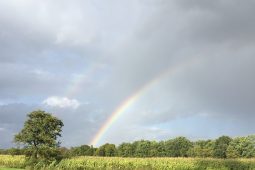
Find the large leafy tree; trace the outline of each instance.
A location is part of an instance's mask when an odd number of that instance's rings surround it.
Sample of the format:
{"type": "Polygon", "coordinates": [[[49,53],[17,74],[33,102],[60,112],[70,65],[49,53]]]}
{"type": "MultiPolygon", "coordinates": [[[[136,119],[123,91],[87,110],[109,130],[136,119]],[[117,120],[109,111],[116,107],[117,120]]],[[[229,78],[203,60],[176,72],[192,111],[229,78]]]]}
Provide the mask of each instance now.
{"type": "Polygon", "coordinates": [[[188,152],[192,147],[193,146],[191,140],[190,142],[187,138],[183,137],[177,137],[177,138],[170,140],[166,141],[165,145],[167,154],[167,156],[174,157],[186,157],[188,156],[188,152]]]}
{"type": "Polygon", "coordinates": [[[134,148],[131,143],[123,143],[119,145],[118,150],[118,156],[125,157],[130,157],[134,156],[134,148]]]}
{"type": "Polygon", "coordinates": [[[214,147],[214,157],[221,158],[227,158],[227,149],[229,145],[232,140],[230,137],[226,136],[222,136],[220,137],[217,139],[216,139],[214,147]]]}
{"type": "Polygon", "coordinates": [[[142,141],[137,141],[135,153],[135,156],[140,157],[148,157],[149,155],[149,154],[151,147],[151,142],[147,140],[140,140],[142,141]]]}
{"type": "Polygon", "coordinates": [[[111,144],[107,143],[103,145],[98,148],[95,153],[96,156],[105,156],[112,157],[117,155],[117,150],[114,144],[111,144]]]}
{"type": "Polygon", "coordinates": [[[54,160],[58,155],[58,149],[60,142],[56,140],[58,139],[56,138],[61,137],[62,128],[64,125],[62,121],[48,113],[44,112],[46,111],[37,110],[32,112],[27,115],[28,119],[25,121],[23,129],[16,135],[15,136],[15,142],[23,144],[27,150],[26,154],[29,158],[33,158],[33,160],[54,160]]]}
{"type": "Polygon", "coordinates": [[[76,147],[72,147],[69,151],[69,156],[93,156],[95,149],[92,147],[94,146],[83,145],[76,147]]]}
{"type": "Polygon", "coordinates": [[[215,142],[211,140],[201,140],[194,142],[192,149],[191,147],[189,151],[189,156],[194,157],[212,157],[213,155],[213,150],[215,142]]]}
{"type": "Polygon", "coordinates": [[[236,158],[241,157],[250,158],[255,156],[255,136],[251,135],[253,136],[241,137],[237,137],[232,140],[229,145],[227,149],[227,157],[230,158],[236,158]]]}

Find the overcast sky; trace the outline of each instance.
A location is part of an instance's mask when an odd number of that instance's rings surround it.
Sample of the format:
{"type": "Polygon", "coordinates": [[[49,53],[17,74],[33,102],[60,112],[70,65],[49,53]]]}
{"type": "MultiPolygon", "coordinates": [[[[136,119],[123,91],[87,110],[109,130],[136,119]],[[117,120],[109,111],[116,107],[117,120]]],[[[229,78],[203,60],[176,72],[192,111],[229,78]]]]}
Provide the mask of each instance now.
{"type": "Polygon", "coordinates": [[[156,80],[145,92],[140,95],[133,105],[126,109],[124,113],[116,120],[100,140],[98,145],[108,142],[117,144],[124,142],[142,139],[157,140],[165,140],[178,136],[185,136],[192,140],[214,138],[223,135],[236,136],[253,134],[255,130],[254,116],[255,110],[255,24],[254,20],[255,12],[255,1],[251,0],[242,1],[236,0],[113,0],[106,1],[98,0],[76,0],[72,1],[62,0],[45,0],[41,1],[25,0],[0,0],[0,148],[5,148],[13,146],[13,137],[22,127],[28,113],[34,110],[41,109],[51,113],[63,120],[64,124],[63,133],[61,140],[63,146],[75,146],[89,143],[113,111],[130,96],[150,82],[156,80]],[[165,71],[179,68],[176,72],[165,71]]]}

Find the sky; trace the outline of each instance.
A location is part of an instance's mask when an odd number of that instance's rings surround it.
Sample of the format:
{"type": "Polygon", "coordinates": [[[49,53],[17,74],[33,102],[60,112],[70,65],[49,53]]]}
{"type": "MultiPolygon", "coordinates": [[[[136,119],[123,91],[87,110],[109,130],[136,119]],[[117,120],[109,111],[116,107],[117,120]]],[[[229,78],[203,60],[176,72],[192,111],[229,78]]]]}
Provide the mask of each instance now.
{"type": "Polygon", "coordinates": [[[62,120],[64,124],[61,140],[63,146],[69,147],[90,144],[98,146],[105,143],[111,143],[118,144],[142,139],[151,140],[166,140],[179,136],[185,136],[191,140],[216,138],[222,135],[228,135],[232,137],[254,134],[255,92],[255,31],[255,1],[219,0],[112,0],[105,1],[99,0],[54,0],[35,1],[29,0],[0,0],[0,148],[14,147],[13,136],[21,130],[28,113],[40,109],[50,113],[62,120]],[[125,107],[112,122],[106,124],[107,120],[132,97],[132,102],[125,107]],[[92,142],[104,125],[108,126],[93,144],[92,142]]]}

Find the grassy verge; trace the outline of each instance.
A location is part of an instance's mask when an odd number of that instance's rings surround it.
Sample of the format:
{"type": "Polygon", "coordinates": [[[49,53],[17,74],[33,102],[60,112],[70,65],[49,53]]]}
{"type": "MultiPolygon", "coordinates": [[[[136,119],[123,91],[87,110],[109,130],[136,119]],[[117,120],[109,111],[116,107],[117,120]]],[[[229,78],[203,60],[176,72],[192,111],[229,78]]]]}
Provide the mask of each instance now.
{"type": "Polygon", "coordinates": [[[0,168],[0,170],[25,170],[23,169],[11,168],[0,168]]]}
{"type": "Polygon", "coordinates": [[[0,167],[3,168],[7,167],[10,168],[25,168],[25,157],[23,156],[18,156],[4,155],[0,155],[0,167]]]}
{"type": "MultiPolygon", "coordinates": [[[[174,170],[178,169],[183,170],[250,170],[255,169],[255,159],[226,159],[198,158],[130,158],[108,157],[75,157],[68,159],[64,159],[58,164],[45,165],[40,163],[33,168],[37,169],[58,170],[68,170],[87,169],[91,170],[95,169],[109,170],[169,170],[174,170]]],[[[0,168],[0,170],[12,170],[9,168],[25,168],[24,160],[25,161],[24,156],[16,156],[0,155],[0,167],[10,167],[8,168],[0,168]]]]}

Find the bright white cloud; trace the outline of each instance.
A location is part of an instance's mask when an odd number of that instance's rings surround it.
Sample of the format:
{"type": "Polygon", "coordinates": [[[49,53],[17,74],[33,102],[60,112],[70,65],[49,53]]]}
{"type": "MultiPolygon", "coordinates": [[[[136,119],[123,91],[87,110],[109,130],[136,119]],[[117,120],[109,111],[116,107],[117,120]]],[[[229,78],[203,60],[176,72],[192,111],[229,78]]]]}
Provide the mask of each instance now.
{"type": "Polygon", "coordinates": [[[53,107],[66,108],[71,108],[76,109],[80,106],[80,102],[78,100],[74,99],[70,99],[66,97],[62,97],[52,96],[50,97],[49,97],[42,102],[44,105],[53,107]]]}

